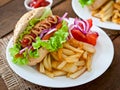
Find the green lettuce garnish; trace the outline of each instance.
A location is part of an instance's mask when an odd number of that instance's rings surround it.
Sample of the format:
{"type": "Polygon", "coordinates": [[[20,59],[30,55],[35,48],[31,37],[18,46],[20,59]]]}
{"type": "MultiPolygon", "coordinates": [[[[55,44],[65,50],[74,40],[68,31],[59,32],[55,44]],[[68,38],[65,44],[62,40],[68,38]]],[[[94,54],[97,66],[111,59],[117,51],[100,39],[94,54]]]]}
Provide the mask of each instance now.
{"type": "Polygon", "coordinates": [[[53,51],[55,51],[62,47],[62,43],[66,42],[66,41],[68,34],[68,27],[67,22],[63,20],[62,25],[62,26],[58,31],[57,30],[51,38],[50,36],[50,39],[46,41],[42,41],[39,37],[36,38],[36,42],[32,43],[33,48],[36,49],[40,48],[41,46],[52,52],[53,51]]]}
{"type": "Polygon", "coordinates": [[[13,46],[13,47],[9,49],[10,53],[10,54],[12,57],[12,62],[16,64],[23,65],[27,64],[28,63],[27,52],[26,50],[22,55],[24,56],[16,58],[16,56],[15,58],[16,54],[18,54],[20,50],[20,48],[16,45],[13,46]]]}
{"type": "Polygon", "coordinates": [[[90,5],[95,1],[93,0],[79,0],[79,2],[83,8],[85,5],[90,5]]]}

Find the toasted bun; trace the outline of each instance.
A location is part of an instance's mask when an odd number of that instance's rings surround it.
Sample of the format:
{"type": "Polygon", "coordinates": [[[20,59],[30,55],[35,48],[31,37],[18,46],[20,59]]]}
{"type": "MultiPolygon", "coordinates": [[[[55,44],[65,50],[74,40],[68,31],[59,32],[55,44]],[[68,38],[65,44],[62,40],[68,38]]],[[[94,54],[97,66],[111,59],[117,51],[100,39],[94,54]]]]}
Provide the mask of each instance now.
{"type": "MultiPolygon", "coordinates": [[[[39,7],[41,8],[34,9],[26,13],[20,18],[15,27],[14,32],[13,38],[13,42],[16,43],[17,39],[18,39],[20,34],[24,31],[28,24],[29,20],[31,20],[33,18],[37,18],[43,15],[44,11],[48,8],[43,7],[39,7]]],[[[52,15],[52,12],[49,14],[52,15]]]]}
{"type": "Polygon", "coordinates": [[[93,4],[89,6],[88,6],[90,10],[94,10],[98,9],[108,1],[110,0],[95,0],[93,4]]]}

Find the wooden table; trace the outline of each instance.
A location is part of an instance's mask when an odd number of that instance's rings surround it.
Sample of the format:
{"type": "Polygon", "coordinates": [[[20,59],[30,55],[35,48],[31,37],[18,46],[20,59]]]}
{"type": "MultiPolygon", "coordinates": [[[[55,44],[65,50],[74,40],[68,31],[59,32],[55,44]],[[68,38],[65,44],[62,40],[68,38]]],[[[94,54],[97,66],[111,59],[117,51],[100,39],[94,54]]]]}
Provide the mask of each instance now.
{"type": "MultiPolygon", "coordinates": [[[[111,65],[107,71],[99,77],[96,79],[86,84],[75,87],[69,88],[66,89],[71,90],[120,90],[120,35],[119,31],[112,30],[108,30],[104,29],[110,37],[112,41],[114,46],[114,50],[115,52],[113,61],[111,65]]],[[[9,2],[0,7],[0,38],[0,44],[8,45],[7,44],[12,35],[12,31],[14,28],[14,26],[19,18],[26,12],[27,12],[23,4],[23,1],[25,0],[8,0],[9,2]]],[[[77,16],[74,12],[71,6],[71,0],[54,0],[53,6],[52,7],[53,13],[61,16],[66,12],[70,13],[68,15],[68,16],[73,17],[77,17],[77,16]]],[[[8,89],[5,84],[3,79],[2,78],[2,73],[0,73],[1,77],[0,78],[0,90],[8,90],[8,89]]],[[[33,90],[28,88],[28,89],[25,90],[33,90]]],[[[51,89],[54,90],[60,90],[58,89],[51,89]]],[[[104,63],[105,62],[101,60],[101,62],[102,62],[104,63]]],[[[2,52],[6,52],[4,51],[2,51],[2,52]]],[[[19,89],[14,89],[17,90],[19,89]]],[[[41,90],[43,89],[38,89],[41,90]]],[[[1,48],[3,48],[2,46],[1,48]]],[[[3,56],[5,56],[4,54],[3,56]]],[[[62,88],[61,90],[63,90],[62,88]]],[[[66,90],[65,88],[64,90],[66,90]]],[[[0,52],[1,54],[1,51],[0,52]]],[[[1,58],[2,60],[2,57],[1,58]]]]}

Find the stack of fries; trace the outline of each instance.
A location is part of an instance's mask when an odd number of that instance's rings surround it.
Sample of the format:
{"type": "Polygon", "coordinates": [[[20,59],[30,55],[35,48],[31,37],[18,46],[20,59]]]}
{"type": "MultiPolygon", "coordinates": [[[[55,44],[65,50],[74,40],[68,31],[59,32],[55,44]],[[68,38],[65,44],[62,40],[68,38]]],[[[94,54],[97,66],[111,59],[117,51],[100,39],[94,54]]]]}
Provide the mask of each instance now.
{"type": "Polygon", "coordinates": [[[96,10],[92,11],[92,16],[99,18],[100,20],[104,22],[107,21],[111,21],[115,23],[120,24],[120,0],[116,0],[116,1],[111,0],[109,1],[105,4],[105,5],[100,8],[96,10]]]}
{"type": "Polygon", "coordinates": [[[63,48],[61,48],[57,51],[49,53],[44,59],[38,66],[38,68],[39,72],[40,72],[52,78],[58,76],[62,76],[64,75],[68,77],[73,79],[78,77],[86,71],[90,71],[91,69],[92,57],[95,52],[95,50],[94,46],[93,46],[89,44],[78,41],[74,39],[71,39],[69,40],[65,43],[63,44],[63,48]]]}

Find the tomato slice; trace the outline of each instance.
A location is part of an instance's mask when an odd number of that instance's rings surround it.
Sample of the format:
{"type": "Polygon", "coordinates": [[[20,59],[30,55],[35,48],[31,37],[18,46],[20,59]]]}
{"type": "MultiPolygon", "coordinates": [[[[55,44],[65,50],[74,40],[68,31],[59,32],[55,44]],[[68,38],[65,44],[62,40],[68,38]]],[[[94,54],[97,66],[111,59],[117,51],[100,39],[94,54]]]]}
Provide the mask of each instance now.
{"type": "Polygon", "coordinates": [[[89,19],[87,20],[89,24],[89,30],[92,26],[94,24],[92,23],[92,19],[89,19]]]}
{"type": "Polygon", "coordinates": [[[60,23],[58,23],[56,27],[57,29],[57,30],[61,28],[62,26],[62,22],[60,23]]]}
{"type": "Polygon", "coordinates": [[[55,31],[52,32],[43,36],[42,40],[49,40],[52,35],[53,37],[53,35],[55,31]]]}
{"type": "Polygon", "coordinates": [[[23,55],[18,53],[18,54],[15,55],[15,58],[19,58],[23,57],[23,55]]]}
{"type": "Polygon", "coordinates": [[[74,38],[79,41],[86,41],[86,37],[81,31],[76,29],[72,29],[71,32],[74,38]]]}
{"type": "Polygon", "coordinates": [[[27,46],[30,40],[26,38],[25,38],[21,41],[21,45],[23,48],[27,46]]]}
{"type": "Polygon", "coordinates": [[[87,43],[94,45],[96,45],[97,40],[98,36],[98,34],[94,32],[93,33],[89,33],[86,35],[87,43]]]}

